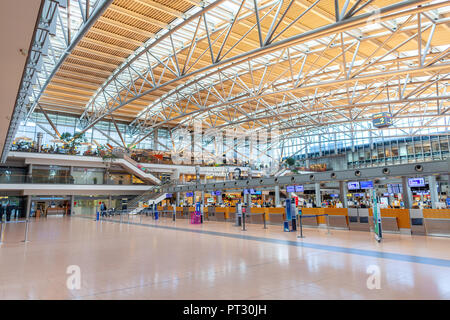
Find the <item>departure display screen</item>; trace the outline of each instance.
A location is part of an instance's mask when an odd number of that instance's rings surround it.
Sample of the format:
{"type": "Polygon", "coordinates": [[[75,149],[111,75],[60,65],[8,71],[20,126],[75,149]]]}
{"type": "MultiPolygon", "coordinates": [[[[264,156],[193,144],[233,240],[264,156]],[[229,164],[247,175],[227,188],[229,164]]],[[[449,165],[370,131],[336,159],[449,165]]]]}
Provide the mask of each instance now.
{"type": "Polygon", "coordinates": [[[358,181],[353,181],[355,182],[348,182],[348,190],[358,190],[360,189],[360,185],[358,181]]]}
{"type": "Polygon", "coordinates": [[[361,181],[360,184],[360,188],[363,189],[373,189],[373,182],[371,181],[361,181]]]}
{"type": "Polygon", "coordinates": [[[293,186],[287,186],[286,188],[286,192],[295,192],[295,187],[293,186]]]}
{"type": "Polygon", "coordinates": [[[408,181],[408,185],[411,187],[423,187],[425,186],[425,182],[424,178],[409,178],[408,181]]]}
{"type": "Polygon", "coordinates": [[[296,185],[295,188],[295,192],[304,192],[304,186],[302,185],[296,185]]]}

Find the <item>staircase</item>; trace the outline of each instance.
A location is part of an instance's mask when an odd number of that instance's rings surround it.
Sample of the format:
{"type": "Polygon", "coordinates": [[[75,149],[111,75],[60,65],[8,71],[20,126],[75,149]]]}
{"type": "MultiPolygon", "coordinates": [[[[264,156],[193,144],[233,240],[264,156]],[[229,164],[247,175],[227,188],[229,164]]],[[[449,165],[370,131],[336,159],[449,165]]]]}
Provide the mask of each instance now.
{"type": "Polygon", "coordinates": [[[131,210],[130,214],[137,214],[144,209],[143,207],[139,207],[139,202],[149,202],[149,201],[153,204],[157,204],[163,200],[166,199],[166,193],[159,192],[155,192],[153,188],[134,198],[129,202],[127,206],[129,210],[131,210]]]}
{"type": "Polygon", "coordinates": [[[124,154],[115,154],[120,158],[113,161],[121,165],[127,171],[132,173],[137,176],[143,180],[151,183],[156,185],[160,185],[161,183],[160,179],[156,178],[153,174],[146,172],[143,171],[140,167],[139,163],[138,163],[126,155],[124,154]]]}

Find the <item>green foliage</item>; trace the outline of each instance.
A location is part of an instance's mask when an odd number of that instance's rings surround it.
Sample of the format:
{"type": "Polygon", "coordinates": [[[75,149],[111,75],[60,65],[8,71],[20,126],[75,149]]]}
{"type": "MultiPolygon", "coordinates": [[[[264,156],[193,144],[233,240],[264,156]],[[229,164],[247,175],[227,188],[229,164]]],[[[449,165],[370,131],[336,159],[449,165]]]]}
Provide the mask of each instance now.
{"type": "Polygon", "coordinates": [[[290,157],[285,160],[286,164],[290,167],[294,165],[295,163],[295,159],[294,159],[290,157]]]}

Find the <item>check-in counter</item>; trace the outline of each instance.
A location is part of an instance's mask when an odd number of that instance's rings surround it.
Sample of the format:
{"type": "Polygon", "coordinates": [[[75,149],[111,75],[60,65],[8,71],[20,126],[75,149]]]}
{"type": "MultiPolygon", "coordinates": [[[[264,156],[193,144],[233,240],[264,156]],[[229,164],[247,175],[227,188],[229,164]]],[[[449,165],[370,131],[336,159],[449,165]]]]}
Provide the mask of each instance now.
{"type": "Polygon", "coordinates": [[[361,231],[370,231],[369,216],[369,209],[365,208],[349,208],[348,211],[348,216],[349,228],[350,230],[361,231]]]}
{"type": "Polygon", "coordinates": [[[192,207],[183,207],[183,213],[181,217],[183,219],[187,219],[189,216],[190,218],[189,209],[192,207]]]}
{"type": "Polygon", "coordinates": [[[423,209],[424,222],[426,233],[427,235],[440,236],[450,236],[450,209],[423,209]]]}
{"type": "Polygon", "coordinates": [[[216,207],[215,210],[215,220],[218,221],[226,221],[228,214],[227,215],[228,208],[226,207],[216,207]]]}
{"type": "Polygon", "coordinates": [[[216,219],[215,215],[215,211],[216,207],[212,206],[208,206],[210,207],[207,207],[207,211],[208,217],[207,215],[208,220],[213,221],[217,220],[216,219]]]}
{"type": "Polygon", "coordinates": [[[183,213],[184,207],[176,207],[176,217],[177,219],[182,218],[183,218],[183,213]]]}
{"type": "Polygon", "coordinates": [[[410,220],[411,226],[411,233],[414,235],[425,235],[426,233],[425,227],[423,214],[423,210],[421,209],[410,209],[410,216],[411,222],[410,220]]]}
{"type": "Polygon", "coordinates": [[[324,214],[322,208],[302,208],[302,218],[301,216],[302,225],[308,227],[315,227],[319,226],[319,224],[326,224],[326,219],[323,219],[323,223],[322,223],[322,219],[318,218],[326,218],[324,217],[316,217],[316,215],[324,214]],[[311,216],[312,215],[315,217],[308,217],[306,216],[311,216]]]}
{"type": "Polygon", "coordinates": [[[274,207],[272,208],[268,208],[269,222],[270,224],[281,225],[282,225],[285,219],[285,209],[283,208],[274,207]]]}
{"type": "MultiPolygon", "coordinates": [[[[382,231],[398,233],[398,232],[402,233],[411,234],[411,225],[409,213],[409,209],[380,209],[382,224],[382,231]]],[[[370,216],[372,217],[370,220],[371,225],[373,226],[373,219],[372,210],[370,210],[370,216]]]]}
{"type": "Polygon", "coordinates": [[[250,211],[251,214],[249,218],[248,222],[251,223],[263,224],[264,222],[265,217],[268,211],[268,208],[266,208],[252,207],[250,211]]]}
{"type": "Polygon", "coordinates": [[[348,209],[346,208],[323,208],[323,212],[328,215],[328,219],[329,227],[339,229],[349,229],[348,222],[348,209]]]}
{"type": "Polygon", "coordinates": [[[236,217],[236,207],[228,207],[226,213],[226,217],[227,221],[235,221],[236,217]]]}

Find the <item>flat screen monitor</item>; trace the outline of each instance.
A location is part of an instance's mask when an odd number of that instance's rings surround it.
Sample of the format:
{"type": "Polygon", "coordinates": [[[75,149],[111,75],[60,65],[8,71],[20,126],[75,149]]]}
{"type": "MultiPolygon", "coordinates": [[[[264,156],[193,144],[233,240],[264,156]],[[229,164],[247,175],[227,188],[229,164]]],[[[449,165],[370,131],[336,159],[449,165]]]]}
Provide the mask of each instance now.
{"type": "Polygon", "coordinates": [[[373,182],[371,181],[361,181],[360,184],[360,188],[363,189],[373,189],[373,182]]]}
{"type": "Polygon", "coordinates": [[[222,195],[221,194],[221,191],[215,191],[215,195],[218,196],[222,195]]]}
{"type": "Polygon", "coordinates": [[[186,195],[188,197],[193,197],[194,196],[193,192],[187,192],[186,195]]]}
{"type": "Polygon", "coordinates": [[[340,196],[337,194],[330,194],[330,197],[334,198],[338,198],[340,196]]]}
{"type": "Polygon", "coordinates": [[[295,192],[295,187],[293,186],[287,186],[286,188],[286,192],[295,192]]]}
{"type": "Polygon", "coordinates": [[[425,186],[425,182],[424,178],[409,178],[408,181],[408,185],[411,187],[423,187],[425,186]]]}
{"type": "Polygon", "coordinates": [[[302,185],[296,185],[295,188],[295,192],[304,192],[304,186],[302,185]]]}
{"type": "Polygon", "coordinates": [[[360,189],[360,185],[358,181],[353,181],[355,182],[348,182],[348,190],[356,190],[360,189]]]}
{"type": "Polygon", "coordinates": [[[262,193],[262,191],[258,190],[260,191],[255,191],[255,193],[253,194],[257,195],[261,195],[262,193]]]}
{"type": "Polygon", "coordinates": [[[166,196],[166,198],[172,198],[172,194],[171,193],[167,193],[166,196]]]}

